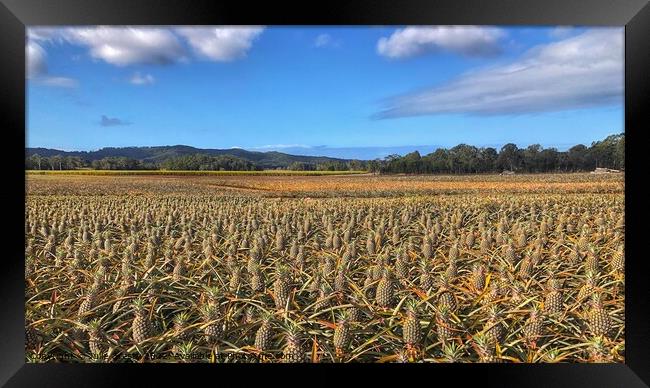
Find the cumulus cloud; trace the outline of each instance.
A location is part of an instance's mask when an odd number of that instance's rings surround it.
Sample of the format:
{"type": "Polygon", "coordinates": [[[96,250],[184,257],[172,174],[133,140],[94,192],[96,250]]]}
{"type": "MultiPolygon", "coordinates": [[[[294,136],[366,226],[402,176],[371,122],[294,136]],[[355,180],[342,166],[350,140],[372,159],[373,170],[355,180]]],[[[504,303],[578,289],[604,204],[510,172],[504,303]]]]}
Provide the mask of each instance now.
{"type": "Polygon", "coordinates": [[[53,27],[29,27],[27,30],[27,36],[30,41],[47,41],[60,40],[62,39],[61,34],[62,29],[53,27]]]}
{"type": "Polygon", "coordinates": [[[504,31],[495,27],[469,26],[432,26],[418,27],[412,26],[396,30],[390,37],[381,37],[377,44],[377,51],[380,55],[390,58],[405,58],[417,56],[426,53],[444,51],[472,57],[494,56],[501,52],[500,41],[505,35],[504,31]]]}
{"type": "Polygon", "coordinates": [[[102,115],[99,124],[104,127],[119,126],[121,126],[130,125],[131,123],[127,121],[117,118],[111,118],[104,115],[102,115]]]}
{"type": "Polygon", "coordinates": [[[183,46],[176,36],[167,29],[163,28],[125,27],[112,27],[101,26],[84,28],[75,27],[63,29],[61,36],[70,42],[88,47],[91,56],[117,66],[123,66],[137,64],[170,64],[184,59],[186,54],[183,46]]]}
{"type": "MultiPolygon", "coordinates": [[[[40,52],[44,55],[44,50],[35,42],[46,43],[58,43],[65,42],[87,48],[91,57],[116,66],[143,65],[163,65],[187,61],[192,51],[198,56],[214,61],[232,61],[246,56],[254,41],[263,31],[263,27],[181,27],[177,28],[161,27],[156,28],[150,27],[94,26],[92,27],[76,27],[54,28],[35,27],[29,28],[27,33],[29,41],[37,45],[40,51],[35,53],[35,57],[40,52]]],[[[150,83],[145,77],[133,83],[140,85],[150,83]]]]}
{"type": "Polygon", "coordinates": [[[593,107],[621,103],[623,92],[623,29],[598,28],[570,38],[532,48],[521,59],[509,64],[467,73],[444,85],[388,99],[384,110],[375,117],[384,118],[440,114],[468,114],[481,115],[533,113],[593,107]]]}
{"type": "Polygon", "coordinates": [[[182,27],[174,30],[186,39],[188,43],[197,54],[212,61],[226,62],[245,57],[253,42],[263,31],[263,27],[182,27]]]}
{"type": "Polygon", "coordinates": [[[29,40],[25,47],[26,53],[26,74],[27,78],[31,79],[36,77],[41,76],[47,73],[47,69],[45,57],[46,56],[45,52],[41,46],[35,42],[29,40]]]}
{"type": "Polygon", "coordinates": [[[150,85],[154,83],[155,83],[155,78],[150,74],[141,74],[137,72],[132,75],[132,76],[129,81],[131,84],[138,85],[150,85]]]}
{"type": "Polygon", "coordinates": [[[31,81],[39,84],[49,86],[71,88],[77,86],[77,81],[71,78],[49,75],[48,70],[45,51],[37,42],[29,40],[25,46],[26,62],[26,78],[31,81]]]}

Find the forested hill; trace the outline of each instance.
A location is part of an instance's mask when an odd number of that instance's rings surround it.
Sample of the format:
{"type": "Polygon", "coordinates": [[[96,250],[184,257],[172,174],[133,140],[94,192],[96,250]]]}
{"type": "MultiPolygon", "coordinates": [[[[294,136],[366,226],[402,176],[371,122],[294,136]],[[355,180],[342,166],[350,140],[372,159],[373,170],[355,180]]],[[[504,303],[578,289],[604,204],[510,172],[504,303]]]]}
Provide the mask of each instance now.
{"type": "Polygon", "coordinates": [[[237,148],[227,149],[203,149],[182,145],[172,146],[140,147],[124,147],[120,148],[108,147],[93,151],[64,151],[46,148],[26,148],[26,157],[37,155],[44,157],[60,156],[65,157],[77,157],[87,162],[91,162],[107,158],[126,158],[136,160],[146,164],[159,165],[166,161],[182,157],[187,157],[198,154],[212,156],[229,156],[249,161],[262,168],[285,168],[294,163],[320,164],[327,163],[347,162],[349,160],[326,157],[292,155],[274,151],[268,152],[256,152],[237,148]]]}
{"type": "Polygon", "coordinates": [[[555,148],[544,148],[537,143],[522,149],[512,143],[506,144],[498,150],[491,147],[479,147],[463,144],[447,149],[441,148],[423,156],[417,150],[403,155],[390,155],[383,159],[369,160],[354,160],[312,156],[294,155],[274,151],[268,152],[258,152],[239,149],[201,149],[185,146],[106,148],[88,152],[68,152],[43,148],[26,148],[26,170],[62,170],[82,168],[90,168],[102,170],[128,170],[147,169],[182,170],[225,170],[244,171],[270,169],[303,170],[328,170],[332,171],[359,170],[382,173],[431,174],[454,174],[497,173],[505,170],[526,173],[591,171],[595,168],[625,169],[625,134],[619,133],[593,143],[589,146],[578,144],[565,151],[559,151],[555,148]]]}

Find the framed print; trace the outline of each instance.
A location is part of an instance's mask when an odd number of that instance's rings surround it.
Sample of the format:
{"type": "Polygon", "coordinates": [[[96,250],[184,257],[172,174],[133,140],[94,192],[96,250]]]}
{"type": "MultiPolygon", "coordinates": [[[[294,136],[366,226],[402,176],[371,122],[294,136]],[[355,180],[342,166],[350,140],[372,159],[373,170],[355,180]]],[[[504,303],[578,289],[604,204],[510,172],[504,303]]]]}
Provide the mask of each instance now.
{"type": "Polygon", "coordinates": [[[647,122],[650,10],[646,1],[610,2],[459,1],[333,2],[318,4],[152,1],[3,1],[1,45],[3,49],[3,127],[8,141],[5,245],[3,348],[0,381],[8,386],[126,384],[201,377],[283,379],[306,383],[320,374],[338,381],[343,370],[362,381],[391,379],[412,385],[412,371],[465,385],[635,387],[648,386],[648,310],[643,251],[642,129],[647,122]]]}

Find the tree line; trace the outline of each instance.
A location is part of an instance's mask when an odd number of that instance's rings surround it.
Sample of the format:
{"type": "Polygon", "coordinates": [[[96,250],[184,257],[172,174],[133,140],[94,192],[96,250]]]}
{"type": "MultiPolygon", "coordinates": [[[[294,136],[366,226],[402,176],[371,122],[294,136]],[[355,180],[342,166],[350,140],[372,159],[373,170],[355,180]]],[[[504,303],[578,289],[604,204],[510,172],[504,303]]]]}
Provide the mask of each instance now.
{"type": "MultiPolygon", "coordinates": [[[[452,148],[440,148],[429,154],[423,156],[417,151],[404,155],[390,155],[383,159],[370,160],[328,161],[319,163],[293,162],[281,169],[301,171],[343,171],[352,170],[386,174],[404,173],[409,174],[452,174],[497,173],[505,170],[509,171],[530,173],[590,171],[597,167],[625,169],[625,134],[621,133],[593,143],[588,147],[581,144],[572,147],[566,151],[559,151],[555,148],[544,148],[537,143],[522,149],[512,143],[504,145],[499,151],[491,147],[477,147],[464,144],[460,144],[452,148]]],[[[107,157],[89,162],[79,157],[57,155],[46,157],[35,154],[26,158],[26,170],[67,170],[85,168],[101,170],[152,170],[156,169],[177,170],[247,171],[262,170],[262,167],[251,161],[229,155],[212,156],[199,153],[195,154],[173,157],[160,162],[148,162],[126,157],[107,157]]]]}
{"type": "Polygon", "coordinates": [[[381,160],[369,161],[368,170],[375,173],[440,174],[455,174],[494,173],[506,171],[529,173],[590,171],[598,167],[617,169],[625,169],[625,134],[612,135],[601,141],[593,142],[590,147],[580,144],[572,147],[566,151],[559,151],[555,148],[544,148],[538,144],[531,145],[525,148],[519,148],[513,142],[505,145],[497,152],[496,148],[488,147],[480,148],[465,144],[461,144],[449,149],[442,148],[422,157],[417,150],[403,156],[391,155],[381,160]]]}
{"type": "Polygon", "coordinates": [[[318,163],[297,162],[293,162],[287,166],[286,170],[299,171],[368,171],[368,164],[366,161],[356,160],[352,160],[348,161],[330,161],[318,163]]]}
{"type": "Polygon", "coordinates": [[[252,162],[232,156],[227,155],[211,156],[203,154],[195,154],[191,155],[183,156],[167,159],[160,164],[160,168],[168,170],[182,170],[205,171],[249,171],[260,170],[262,169],[252,162]]]}
{"type": "Polygon", "coordinates": [[[71,170],[89,168],[99,170],[151,170],[160,168],[156,164],[143,162],[139,160],[125,157],[106,157],[98,160],[88,161],[76,156],[66,156],[56,155],[48,157],[35,154],[26,158],[26,163],[25,165],[27,170],[71,170]]]}
{"type": "MultiPolygon", "coordinates": [[[[111,170],[157,170],[162,169],[166,170],[209,171],[248,171],[263,170],[263,168],[255,163],[238,157],[227,155],[212,156],[198,153],[197,154],[187,155],[170,158],[158,163],[150,162],[143,162],[137,159],[125,157],[107,157],[92,161],[86,161],[79,157],[55,155],[47,157],[36,154],[26,157],[26,170],[69,170],[80,169],[111,170]]],[[[278,169],[301,171],[343,171],[348,170],[367,171],[367,162],[353,160],[351,161],[331,161],[319,163],[293,162],[286,167],[278,169]]]]}

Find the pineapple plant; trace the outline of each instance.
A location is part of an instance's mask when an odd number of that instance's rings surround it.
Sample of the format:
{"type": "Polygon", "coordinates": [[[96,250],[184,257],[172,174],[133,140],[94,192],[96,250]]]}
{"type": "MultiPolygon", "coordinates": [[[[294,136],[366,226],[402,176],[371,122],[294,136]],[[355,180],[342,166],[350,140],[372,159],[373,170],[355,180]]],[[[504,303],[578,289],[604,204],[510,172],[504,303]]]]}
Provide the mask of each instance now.
{"type": "Polygon", "coordinates": [[[335,279],[334,284],[334,289],[339,293],[344,294],[346,293],[348,288],[346,274],[344,269],[340,269],[335,279]]]}
{"type": "Polygon", "coordinates": [[[203,318],[203,332],[206,342],[210,344],[214,344],[221,336],[222,332],[222,327],[220,323],[220,312],[217,305],[212,304],[207,304],[202,307],[201,311],[203,318]]]}
{"type": "Polygon", "coordinates": [[[440,286],[438,293],[438,308],[446,307],[450,312],[455,312],[457,308],[457,303],[456,298],[449,283],[449,277],[444,275],[441,279],[440,286]]]}
{"type": "Polygon", "coordinates": [[[530,255],[527,255],[521,260],[519,270],[519,275],[522,279],[526,279],[530,278],[533,274],[534,264],[533,260],[530,255]]]}
{"type": "Polygon", "coordinates": [[[241,283],[242,272],[241,267],[234,267],[231,273],[229,283],[229,291],[234,294],[237,294],[239,291],[241,283]]]}
{"type": "Polygon", "coordinates": [[[458,269],[457,260],[452,260],[450,259],[446,270],[444,274],[448,280],[450,282],[454,280],[458,275],[458,269]]]}
{"type": "Polygon", "coordinates": [[[591,308],[588,313],[588,325],[591,332],[595,337],[607,336],[612,328],[612,321],[610,316],[607,311],[603,307],[601,294],[596,293],[592,295],[591,308]]]}
{"type": "Polygon", "coordinates": [[[441,341],[443,345],[447,344],[451,339],[455,337],[456,332],[456,328],[451,316],[452,312],[447,305],[441,305],[438,310],[436,317],[436,328],[439,340],[441,341]]]}
{"type": "Polygon", "coordinates": [[[472,276],[472,284],[474,288],[477,293],[481,293],[484,289],[486,284],[486,279],[485,266],[481,264],[476,264],[473,269],[472,276]]]}
{"type": "Polygon", "coordinates": [[[369,235],[367,240],[366,247],[366,248],[368,255],[374,255],[376,252],[376,246],[374,238],[370,235],[369,235]]]}
{"type": "Polygon", "coordinates": [[[330,290],[329,286],[325,283],[323,283],[320,288],[317,300],[316,301],[313,306],[313,310],[316,312],[320,312],[332,306],[331,305],[330,290]]]}
{"type": "Polygon", "coordinates": [[[339,314],[336,325],[333,337],[333,343],[337,357],[340,358],[344,355],[350,343],[351,339],[351,335],[349,322],[350,318],[347,312],[344,311],[339,314]]]}
{"type": "Polygon", "coordinates": [[[479,362],[484,363],[495,363],[499,362],[498,357],[497,359],[495,348],[495,344],[488,334],[483,332],[479,332],[472,337],[473,343],[472,343],[477,353],[479,358],[479,362]]]}
{"type": "Polygon", "coordinates": [[[624,274],[625,260],[624,250],[624,246],[620,245],[619,247],[612,256],[611,265],[612,269],[615,271],[619,273],[624,274]]]}
{"type": "Polygon", "coordinates": [[[282,351],[282,361],[285,363],[301,363],[306,361],[305,352],[302,346],[302,340],[298,330],[296,327],[291,327],[287,332],[285,336],[285,344],[282,351]]]}
{"type": "Polygon", "coordinates": [[[594,250],[590,249],[587,254],[586,256],[585,263],[585,271],[589,273],[598,273],[600,269],[599,260],[598,256],[594,250]]]}
{"type": "Polygon", "coordinates": [[[99,286],[95,282],[91,287],[87,295],[83,299],[78,311],[78,317],[82,320],[86,318],[90,312],[95,306],[97,302],[97,298],[99,291],[99,286]]]}
{"type": "Polygon", "coordinates": [[[596,336],[589,341],[589,346],[587,351],[589,355],[590,361],[596,363],[608,363],[612,362],[612,356],[608,353],[606,344],[603,336],[596,336]]]}
{"type": "Polygon", "coordinates": [[[427,292],[434,287],[434,280],[429,270],[429,265],[424,259],[420,264],[420,275],[418,279],[419,283],[419,287],[424,291],[427,292]]]}
{"type": "Polygon", "coordinates": [[[394,285],[391,272],[387,269],[385,269],[381,278],[377,286],[375,298],[377,305],[383,308],[388,308],[392,305],[394,296],[394,285]]]}
{"type": "Polygon", "coordinates": [[[285,237],[282,231],[278,230],[276,233],[275,240],[275,245],[276,249],[280,252],[284,250],[286,242],[285,237]]]}
{"type": "Polygon", "coordinates": [[[422,257],[426,260],[428,260],[432,258],[433,254],[433,248],[431,243],[428,238],[425,238],[422,247],[422,257]]]}
{"type": "Polygon", "coordinates": [[[442,350],[443,356],[444,361],[450,363],[458,363],[462,362],[465,356],[465,351],[462,346],[455,342],[448,342],[442,346],[442,350]]]}
{"type": "Polygon", "coordinates": [[[181,344],[176,347],[176,354],[180,357],[180,362],[185,363],[189,363],[194,362],[197,354],[197,346],[191,342],[185,342],[181,344]]]}
{"type": "Polygon", "coordinates": [[[591,297],[591,296],[596,290],[598,283],[597,277],[596,273],[588,272],[586,276],[585,284],[581,287],[576,298],[576,303],[580,303],[591,297]]]}
{"type": "Polygon", "coordinates": [[[489,311],[489,318],[484,327],[483,332],[488,342],[493,345],[501,343],[502,338],[505,334],[505,331],[501,314],[497,306],[492,306],[489,311]]]}
{"type": "Polygon", "coordinates": [[[108,348],[105,342],[106,340],[105,335],[102,330],[101,321],[97,319],[93,319],[87,326],[87,330],[89,337],[89,349],[94,358],[101,358],[106,352],[108,348]]]}
{"type": "Polygon", "coordinates": [[[187,329],[189,325],[190,315],[186,310],[182,312],[178,313],[174,316],[173,321],[173,334],[175,339],[182,342],[185,342],[191,338],[191,333],[187,329]]]}
{"type": "Polygon", "coordinates": [[[185,267],[183,259],[179,257],[178,259],[177,257],[173,270],[172,278],[174,282],[179,282],[183,277],[185,273],[185,267]]]}
{"type": "Polygon", "coordinates": [[[543,336],[544,332],[544,319],[542,314],[536,305],[532,310],[522,329],[523,335],[525,340],[527,344],[535,348],[538,340],[543,336]]]}
{"type": "Polygon", "coordinates": [[[132,338],[136,345],[138,345],[142,343],[150,337],[151,333],[151,323],[147,314],[144,303],[143,299],[137,298],[133,303],[132,309],[133,309],[134,318],[131,325],[132,331],[132,338]]]}
{"type": "Polygon", "coordinates": [[[273,332],[273,323],[271,314],[267,314],[262,318],[262,322],[255,335],[254,346],[258,351],[263,352],[267,351],[271,348],[272,344],[273,332]]]}
{"type": "Polygon", "coordinates": [[[547,288],[548,292],[545,297],[544,306],[545,312],[549,314],[557,314],[563,310],[563,295],[561,290],[560,281],[553,276],[549,277],[547,288]]]}
{"type": "Polygon", "coordinates": [[[407,303],[407,309],[405,318],[402,323],[402,328],[403,340],[406,345],[407,351],[409,358],[415,359],[419,359],[420,344],[422,340],[422,332],[419,319],[417,313],[417,302],[413,300],[409,300],[407,303]]]}
{"type": "Polygon", "coordinates": [[[396,259],[395,264],[395,271],[399,279],[404,280],[408,279],[410,267],[408,262],[403,258],[401,254],[399,254],[396,259]]]}
{"type": "Polygon", "coordinates": [[[355,304],[353,304],[353,306],[348,308],[347,312],[348,316],[348,321],[352,323],[354,323],[361,322],[363,318],[363,313],[361,309],[355,304]]]}
{"type": "Polygon", "coordinates": [[[252,272],[252,273],[250,281],[251,288],[253,292],[263,292],[265,288],[265,281],[263,272],[258,268],[252,272]]]}
{"type": "Polygon", "coordinates": [[[276,309],[283,310],[289,307],[290,301],[291,288],[287,280],[288,276],[288,269],[282,265],[277,271],[277,277],[273,285],[273,297],[276,309]]]}
{"type": "Polygon", "coordinates": [[[28,311],[26,312],[25,331],[25,346],[26,350],[34,350],[38,348],[42,340],[42,336],[38,329],[35,328],[32,323],[33,321],[33,314],[28,311]]]}

